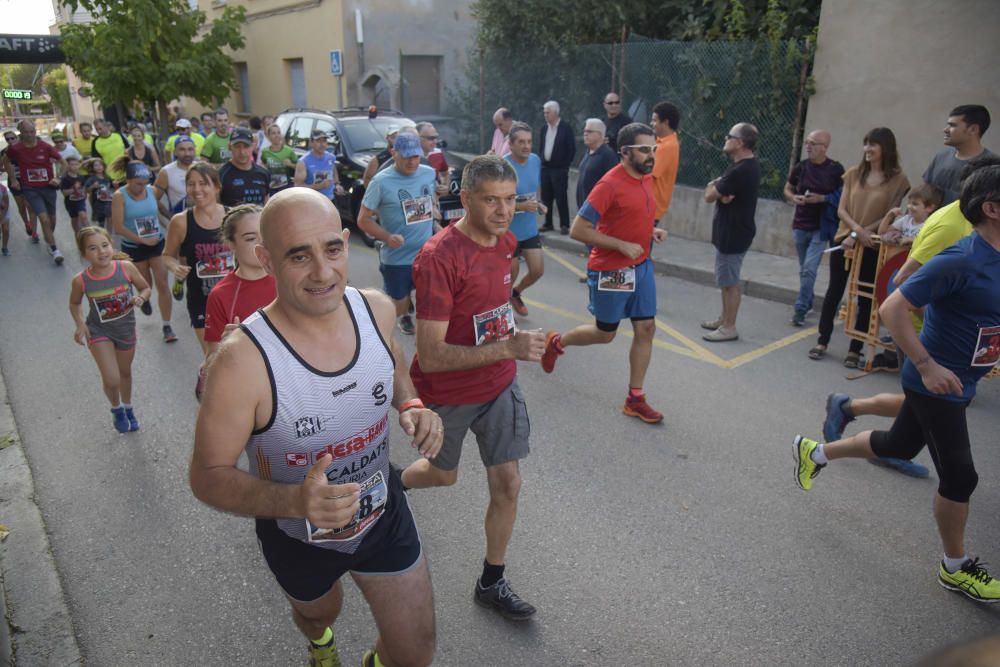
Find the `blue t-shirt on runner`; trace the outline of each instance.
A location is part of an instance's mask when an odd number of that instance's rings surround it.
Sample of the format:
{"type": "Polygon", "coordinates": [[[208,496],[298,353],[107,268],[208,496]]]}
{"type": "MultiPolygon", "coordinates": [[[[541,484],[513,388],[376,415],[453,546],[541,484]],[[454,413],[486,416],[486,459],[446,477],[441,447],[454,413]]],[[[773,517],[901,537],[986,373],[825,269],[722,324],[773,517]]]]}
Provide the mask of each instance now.
{"type": "Polygon", "coordinates": [[[920,339],[930,355],[936,362],[955,373],[963,385],[963,396],[933,394],[924,386],[919,372],[908,357],[904,364],[901,381],[905,388],[954,402],[968,401],[975,395],[976,383],[1000,360],[1000,253],[974,232],[932,258],[899,288],[910,303],[918,307],[927,306],[920,339]]]}
{"type": "MultiPolygon", "coordinates": [[[[513,167],[517,175],[517,188],[518,202],[523,201],[525,197],[536,200],[540,184],[541,159],[532,152],[524,165],[518,163],[510,153],[504,157],[513,167]]],[[[538,235],[537,214],[532,212],[516,212],[509,229],[515,236],[519,242],[533,238],[538,235]]]]}
{"type": "Polygon", "coordinates": [[[400,248],[391,248],[384,244],[380,251],[380,260],[383,265],[411,266],[416,255],[433,233],[433,206],[436,183],[436,174],[432,167],[420,165],[412,176],[403,176],[392,166],[378,173],[369,184],[362,201],[362,206],[377,212],[381,226],[389,233],[402,235],[406,241],[400,248]]]}
{"type": "MultiPolygon", "coordinates": [[[[334,155],[328,152],[324,152],[323,156],[318,157],[311,151],[300,160],[305,164],[307,173],[305,183],[310,185],[317,181],[321,181],[329,178],[333,178],[333,172],[335,167],[336,159],[334,155]]],[[[318,191],[332,200],[334,197],[336,182],[332,181],[329,187],[318,191]]]]}

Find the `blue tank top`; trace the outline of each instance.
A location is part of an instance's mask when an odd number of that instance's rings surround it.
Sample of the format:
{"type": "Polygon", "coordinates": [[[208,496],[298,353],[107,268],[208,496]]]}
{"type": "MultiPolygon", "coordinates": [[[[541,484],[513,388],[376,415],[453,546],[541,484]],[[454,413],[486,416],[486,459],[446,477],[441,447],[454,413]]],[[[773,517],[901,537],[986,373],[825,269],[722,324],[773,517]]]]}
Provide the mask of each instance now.
{"type": "MultiPolygon", "coordinates": [[[[317,181],[321,181],[327,178],[332,178],[336,160],[334,155],[326,151],[322,157],[316,157],[312,150],[302,158],[302,160],[306,166],[307,173],[306,178],[306,184],[310,185],[317,181]]],[[[333,200],[336,183],[332,181],[330,187],[318,191],[333,200]]]]}
{"type": "MultiPolygon", "coordinates": [[[[155,193],[152,187],[147,185],[145,199],[135,200],[129,194],[126,188],[121,188],[124,204],[124,226],[141,238],[156,238],[160,240],[164,239],[164,233],[159,219],[155,193]]],[[[123,247],[136,248],[137,244],[123,237],[122,242],[123,247]]]]}

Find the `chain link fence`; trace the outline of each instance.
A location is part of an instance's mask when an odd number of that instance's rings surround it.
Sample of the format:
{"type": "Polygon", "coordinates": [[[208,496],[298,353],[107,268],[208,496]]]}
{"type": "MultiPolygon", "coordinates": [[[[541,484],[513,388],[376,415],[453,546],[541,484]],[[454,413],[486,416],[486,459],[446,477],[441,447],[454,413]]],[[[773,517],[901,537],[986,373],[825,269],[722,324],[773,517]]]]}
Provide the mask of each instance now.
{"type": "Polygon", "coordinates": [[[806,69],[810,54],[795,42],[669,42],[634,39],[623,44],[582,46],[560,51],[494,47],[470,55],[464,83],[449,91],[451,108],[458,119],[454,149],[477,153],[488,150],[493,132],[492,115],[502,105],[537,130],[542,122],[542,104],[551,99],[559,101],[562,116],[577,133],[578,159],[583,156],[582,129],[587,117],[605,118],[601,100],[609,90],[621,91],[624,109],[636,120],[648,123],[652,107],[659,101],[671,101],[681,112],[680,134],[681,154],[678,182],[700,188],[726,168],[728,161],[721,149],[726,134],[736,122],[752,122],[761,133],[757,151],[762,167],[761,197],[780,198],[791,160],[798,158],[807,87],[806,69]]]}

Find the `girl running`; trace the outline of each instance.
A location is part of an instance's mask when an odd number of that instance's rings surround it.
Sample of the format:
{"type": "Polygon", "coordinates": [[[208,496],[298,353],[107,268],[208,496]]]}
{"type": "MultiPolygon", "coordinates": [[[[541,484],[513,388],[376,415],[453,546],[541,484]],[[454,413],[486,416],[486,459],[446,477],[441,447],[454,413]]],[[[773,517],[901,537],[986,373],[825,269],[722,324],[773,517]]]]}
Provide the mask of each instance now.
{"type": "MultiPolygon", "coordinates": [[[[112,163],[111,171],[117,173],[124,171],[126,178],[125,185],[112,195],[111,208],[112,230],[122,236],[122,251],[129,255],[146,280],[155,284],[159,309],[162,321],[163,342],[171,343],[177,340],[170,324],[172,309],[171,295],[167,282],[167,269],[162,257],[164,249],[164,231],[159,218],[155,192],[150,185],[151,173],[144,163],[130,160],[123,154],[112,163]]],[[[141,309],[144,314],[152,315],[152,307],[148,302],[144,302],[141,309]]]]}
{"type": "Polygon", "coordinates": [[[196,163],[189,168],[185,177],[188,209],[174,216],[169,223],[164,256],[167,268],[179,280],[186,280],[186,301],[191,324],[202,347],[203,353],[207,355],[207,344],[205,340],[205,314],[208,295],[212,288],[234,268],[232,254],[218,236],[226,210],[217,200],[221,187],[217,170],[209,163],[196,163]]]}
{"type": "Polygon", "coordinates": [[[124,253],[115,253],[110,234],[102,227],[88,226],[81,229],[76,236],[78,249],[82,258],[91,265],[72,279],[69,303],[70,312],[75,324],[74,340],[81,345],[87,344],[100,372],[104,391],[111,405],[114,427],[120,433],[139,430],[140,425],[134,413],[131,401],[132,380],[131,369],[135,351],[136,337],[134,307],[147,303],[151,292],[148,282],[124,253]],[[84,295],[89,303],[89,312],[84,321],[81,308],[84,295]]]}
{"type": "Polygon", "coordinates": [[[106,172],[106,166],[103,160],[99,158],[94,158],[84,162],[83,166],[89,174],[84,183],[85,188],[89,194],[93,218],[99,225],[107,229],[111,216],[111,205],[113,190],[113,184],[106,172]]]}

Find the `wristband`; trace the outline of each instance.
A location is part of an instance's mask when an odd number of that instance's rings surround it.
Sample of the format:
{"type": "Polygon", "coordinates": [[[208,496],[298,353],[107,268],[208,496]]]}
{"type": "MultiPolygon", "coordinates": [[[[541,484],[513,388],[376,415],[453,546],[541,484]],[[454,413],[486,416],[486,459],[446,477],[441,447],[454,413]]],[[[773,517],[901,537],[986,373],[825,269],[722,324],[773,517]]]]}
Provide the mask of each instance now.
{"type": "Polygon", "coordinates": [[[421,399],[417,398],[413,398],[406,401],[401,404],[398,410],[399,413],[402,413],[410,409],[417,408],[424,409],[425,407],[421,399]]]}

